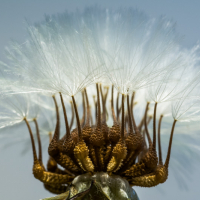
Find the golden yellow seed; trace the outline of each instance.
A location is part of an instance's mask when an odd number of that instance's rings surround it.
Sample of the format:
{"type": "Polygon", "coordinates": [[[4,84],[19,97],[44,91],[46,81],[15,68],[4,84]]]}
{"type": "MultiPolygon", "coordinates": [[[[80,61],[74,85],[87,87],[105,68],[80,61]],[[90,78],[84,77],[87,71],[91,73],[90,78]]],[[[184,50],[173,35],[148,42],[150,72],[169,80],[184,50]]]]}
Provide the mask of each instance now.
{"type": "Polygon", "coordinates": [[[105,159],[104,157],[105,163],[109,162],[110,155],[112,152],[112,147],[109,145],[108,145],[106,150],[105,159]]]}
{"type": "Polygon", "coordinates": [[[125,143],[120,140],[116,145],[113,150],[112,153],[112,157],[109,163],[108,162],[107,171],[110,172],[116,172],[121,166],[123,161],[126,157],[127,153],[127,149],[125,143]]]}
{"type": "Polygon", "coordinates": [[[128,176],[136,177],[139,176],[152,172],[156,168],[158,161],[158,160],[155,150],[154,151],[151,147],[149,150],[141,160],[140,162],[135,164],[129,168],[129,169],[124,172],[125,175],[128,176]]]}
{"type": "Polygon", "coordinates": [[[74,153],[75,157],[77,160],[80,166],[84,171],[93,172],[94,170],[94,166],[91,160],[88,155],[89,155],[89,151],[88,148],[83,140],[82,140],[78,142],[74,149],[74,153]]]}
{"type": "Polygon", "coordinates": [[[135,186],[148,187],[152,187],[165,182],[167,180],[168,176],[168,171],[166,167],[162,165],[159,165],[157,166],[155,171],[149,174],[146,174],[142,176],[133,178],[130,180],[131,186],[135,186]]]}
{"type": "Polygon", "coordinates": [[[54,173],[48,172],[45,171],[43,167],[43,165],[42,167],[38,161],[34,163],[33,170],[33,174],[35,178],[43,182],[43,183],[56,184],[63,184],[70,183],[73,179],[74,177],[67,175],[62,175],[54,173]]]}
{"type": "Polygon", "coordinates": [[[99,162],[102,170],[103,168],[104,170],[104,146],[103,146],[99,148],[97,148],[97,153],[99,156],[98,155],[99,158],[99,162]]]}
{"type": "Polygon", "coordinates": [[[81,169],[76,165],[68,155],[62,153],[62,152],[58,152],[60,153],[55,156],[54,157],[55,161],[60,165],[66,169],[70,171],[75,173],[80,172],[81,169]]]}
{"type": "Polygon", "coordinates": [[[88,145],[90,146],[88,146],[91,159],[95,167],[96,169],[97,167],[97,160],[94,147],[90,144],[88,145]]]}

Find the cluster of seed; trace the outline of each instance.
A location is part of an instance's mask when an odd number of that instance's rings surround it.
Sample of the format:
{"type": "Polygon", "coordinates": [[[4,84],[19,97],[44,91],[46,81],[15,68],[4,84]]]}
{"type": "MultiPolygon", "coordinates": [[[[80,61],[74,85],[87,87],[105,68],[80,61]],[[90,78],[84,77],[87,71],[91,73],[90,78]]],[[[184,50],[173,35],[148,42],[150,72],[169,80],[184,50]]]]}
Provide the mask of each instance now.
{"type": "MultiPolygon", "coordinates": [[[[109,88],[102,89],[102,85],[96,84],[97,96],[97,101],[95,102],[96,114],[95,123],[92,124],[91,108],[89,103],[86,89],[82,92],[83,100],[83,117],[80,121],[74,97],[72,97],[73,104],[72,109],[72,120],[70,126],[68,124],[67,115],[61,92],[60,95],[65,120],[66,130],[66,134],[60,139],[60,119],[58,105],[55,97],[53,97],[56,109],[57,121],[54,134],[50,141],[48,151],[49,157],[46,170],[42,162],[40,137],[38,126],[37,133],[39,145],[39,158],[37,158],[34,142],[31,129],[27,120],[25,119],[27,125],[30,133],[33,149],[34,160],[33,173],[36,178],[43,182],[46,189],[53,193],[58,194],[65,192],[68,186],[76,176],[87,173],[94,174],[98,172],[107,172],[110,176],[115,175],[119,175],[128,181],[131,186],[152,187],[165,182],[168,176],[168,167],[170,156],[173,132],[176,121],[174,121],[171,134],[168,152],[165,164],[163,164],[162,159],[160,136],[160,127],[162,116],[159,121],[159,125],[158,134],[156,132],[156,114],[157,102],[155,104],[153,117],[148,117],[147,113],[148,111],[149,103],[147,103],[144,116],[138,126],[135,122],[133,109],[134,101],[134,93],[132,94],[131,103],[129,103],[129,95],[126,96],[122,94],[121,106],[117,105],[115,110],[113,100],[114,87],[112,85],[111,98],[111,109],[113,121],[112,127],[108,127],[106,122],[108,113],[106,106],[109,88]],[[148,130],[148,124],[152,118],[153,122],[153,138],[150,137],[148,130]],[[70,131],[75,117],[78,125],[76,129],[70,131]],[[158,158],[156,150],[156,135],[158,135],[159,156],[158,158]],[[124,111],[125,98],[127,101],[127,112],[124,111]],[[102,99],[102,110],[100,105],[102,99]],[[64,170],[57,167],[62,166],[64,170]]],[[[37,121],[35,121],[37,126],[37,121]]]]}

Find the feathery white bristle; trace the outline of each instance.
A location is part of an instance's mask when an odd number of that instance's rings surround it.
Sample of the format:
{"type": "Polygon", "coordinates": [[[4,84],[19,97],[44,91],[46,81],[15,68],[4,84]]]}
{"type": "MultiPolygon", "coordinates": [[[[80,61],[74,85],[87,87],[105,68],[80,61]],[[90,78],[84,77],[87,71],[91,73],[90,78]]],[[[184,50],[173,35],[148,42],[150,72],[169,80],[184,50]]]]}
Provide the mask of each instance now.
{"type": "MultiPolygon", "coordinates": [[[[139,89],[148,87],[155,82],[155,78],[165,73],[169,64],[166,64],[166,59],[171,60],[169,53],[173,54],[177,52],[178,45],[174,43],[174,35],[170,32],[173,32],[173,26],[165,25],[170,23],[163,20],[145,20],[145,17],[133,18],[135,17],[134,12],[129,11],[125,13],[123,11],[117,14],[107,13],[107,18],[104,18],[103,25],[107,24],[106,31],[103,29],[97,29],[102,33],[100,39],[100,45],[104,51],[105,67],[111,81],[119,92],[125,94],[139,89]]],[[[172,69],[176,63],[177,56],[170,62],[173,63],[172,69]]]]}
{"type": "Polygon", "coordinates": [[[33,103],[32,103],[27,95],[16,95],[8,98],[2,99],[0,102],[1,109],[0,116],[0,128],[5,128],[3,127],[11,126],[17,124],[21,122],[26,118],[29,120],[34,118],[37,117],[38,113],[36,108],[33,109],[33,103]]]}
{"type": "Polygon", "coordinates": [[[179,121],[193,121],[200,120],[200,95],[199,91],[200,81],[200,72],[198,72],[194,78],[189,82],[187,84],[182,90],[179,94],[179,99],[172,102],[172,112],[173,118],[179,121]]]}

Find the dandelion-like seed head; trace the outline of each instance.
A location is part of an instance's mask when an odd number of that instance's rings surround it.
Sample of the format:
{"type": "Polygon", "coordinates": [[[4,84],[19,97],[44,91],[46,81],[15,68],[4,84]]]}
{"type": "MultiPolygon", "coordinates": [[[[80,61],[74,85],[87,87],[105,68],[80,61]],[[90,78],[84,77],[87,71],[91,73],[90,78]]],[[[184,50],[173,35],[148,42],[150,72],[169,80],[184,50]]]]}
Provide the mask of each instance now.
{"type": "Polygon", "coordinates": [[[168,171],[175,125],[182,121],[199,121],[199,73],[197,68],[199,60],[199,49],[198,45],[189,50],[181,47],[173,22],[164,18],[150,19],[141,12],[131,9],[120,9],[116,11],[93,7],[81,12],[77,11],[73,14],[66,13],[54,16],[47,16],[44,22],[33,25],[27,25],[29,37],[23,44],[13,43],[7,48],[8,60],[7,64],[1,62],[2,76],[1,82],[7,86],[1,88],[1,105],[4,110],[0,115],[0,128],[14,125],[24,121],[28,129],[31,140],[34,161],[33,166],[33,174],[35,178],[43,182],[45,188],[52,193],[61,195],[51,199],[89,199],[92,195],[92,199],[139,199],[132,186],[153,187],[165,182],[168,177],[168,171]],[[46,167],[42,158],[42,148],[40,134],[48,134],[49,138],[49,157],[46,167]],[[162,157],[161,138],[162,131],[169,134],[169,143],[165,161],[162,157]],[[170,116],[174,119],[171,129],[161,128],[162,120],[170,116]],[[34,123],[37,137],[38,153],[36,149],[31,123],[34,123]],[[148,128],[151,122],[154,129],[148,128]],[[100,194],[96,195],[97,190],[100,194]]]}

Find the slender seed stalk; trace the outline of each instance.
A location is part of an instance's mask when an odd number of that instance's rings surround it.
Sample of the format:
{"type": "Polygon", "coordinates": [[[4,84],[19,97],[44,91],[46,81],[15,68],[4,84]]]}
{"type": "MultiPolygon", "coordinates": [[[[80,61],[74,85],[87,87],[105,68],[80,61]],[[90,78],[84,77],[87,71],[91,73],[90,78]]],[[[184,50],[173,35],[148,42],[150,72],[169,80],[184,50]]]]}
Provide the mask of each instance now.
{"type": "Polygon", "coordinates": [[[112,85],[111,99],[111,105],[112,115],[114,123],[117,123],[117,120],[114,109],[114,102],[113,98],[114,92],[114,86],[112,85]]]}
{"type": "Polygon", "coordinates": [[[95,95],[93,95],[93,97],[95,108],[95,121],[97,124],[97,103],[95,99],[95,95]]]}
{"type": "Polygon", "coordinates": [[[52,133],[50,131],[48,135],[49,135],[49,145],[51,143],[52,139],[52,133]]]}
{"type": "Polygon", "coordinates": [[[86,123],[85,125],[89,125],[90,121],[90,116],[91,118],[90,113],[90,107],[88,97],[86,88],[85,87],[84,91],[86,99],[87,110],[86,123]]]}
{"type": "Polygon", "coordinates": [[[93,126],[93,118],[91,112],[91,105],[90,108],[90,116],[91,126],[93,126]]]}
{"type": "Polygon", "coordinates": [[[130,131],[130,133],[133,133],[133,129],[132,125],[131,114],[129,102],[129,95],[127,95],[127,101],[128,115],[128,119],[130,131]]]}
{"type": "Polygon", "coordinates": [[[26,124],[29,131],[31,141],[32,147],[33,156],[34,162],[35,163],[38,161],[36,151],[34,140],[31,128],[29,123],[25,117],[24,120],[26,124]]]}
{"type": "Polygon", "coordinates": [[[59,140],[60,130],[60,123],[59,110],[57,102],[55,96],[52,96],[52,98],[53,98],[56,110],[56,116],[57,120],[55,132],[53,137],[53,141],[54,140],[58,141],[59,140]]]}
{"type": "Polygon", "coordinates": [[[79,116],[76,104],[74,96],[72,96],[72,99],[74,107],[76,117],[77,123],[78,132],[78,136],[79,142],[82,138],[82,134],[81,127],[80,123],[79,116]]]}
{"type": "Polygon", "coordinates": [[[100,99],[99,90],[98,83],[96,83],[97,97],[97,127],[101,128],[101,112],[100,99]]]}
{"type": "Polygon", "coordinates": [[[120,111],[119,104],[119,93],[118,91],[116,104],[117,117],[117,121],[119,121],[119,115],[120,111]]]}
{"type": "Polygon", "coordinates": [[[124,139],[124,125],[125,121],[124,116],[124,96],[126,95],[122,94],[122,110],[121,123],[121,137],[123,141],[124,139]]]}
{"type": "Polygon", "coordinates": [[[66,136],[67,138],[70,137],[70,129],[68,123],[67,115],[65,106],[61,92],[60,94],[59,92],[60,96],[61,102],[63,110],[65,122],[66,130],[66,136]]]}
{"type": "Polygon", "coordinates": [[[74,102],[70,101],[72,114],[71,120],[69,128],[71,131],[72,125],[73,127],[74,117],[74,112],[73,103],[74,102]]]}
{"type": "Polygon", "coordinates": [[[154,111],[153,122],[153,148],[156,149],[156,114],[157,106],[157,102],[156,102],[154,107],[154,111]]]}
{"type": "Polygon", "coordinates": [[[148,129],[147,116],[148,109],[149,105],[149,103],[148,101],[146,106],[145,113],[145,130],[148,140],[149,146],[153,145],[152,144],[152,143],[148,129]]]}
{"type": "Polygon", "coordinates": [[[164,115],[161,115],[159,120],[158,129],[158,141],[159,155],[159,164],[163,165],[162,156],[161,140],[161,132],[160,134],[161,130],[161,124],[163,116],[164,115]]]}
{"type": "Polygon", "coordinates": [[[104,96],[104,103],[106,106],[107,96],[108,98],[109,87],[104,87],[106,90],[106,92],[104,96]]]}
{"type": "Polygon", "coordinates": [[[135,93],[132,93],[131,102],[131,114],[133,120],[133,111],[134,103],[135,93]]]}
{"type": "Polygon", "coordinates": [[[144,123],[145,115],[144,115],[138,126],[138,130],[141,132],[142,127],[144,123]]]}
{"type": "Polygon", "coordinates": [[[131,111],[133,109],[134,103],[135,93],[133,93],[131,97],[131,111]]]}
{"type": "Polygon", "coordinates": [[[166,159],[164,166],[167,168],[168,168],[169,162],[170,160],[171,150],[173,138],[174,129],[177,121],[175,118],[172,126],[170,138],[169,142],[168,151],[166,159]]]}
{"type": "Polygon", "coordinates": [[[103,121],[106,122],[107,109],[106,108],[106,102],[108,94],[108,92],[109,88],[103,88],[106,89],[105,95],[104,93],[103,95],[102,85],[100,85],[101,94],[102,98],[103,113],[103,121]]]}
{"type": "Polygon", "coordinates": [[[105,120],[107,120],[109,116],[108,111],[106,105],[108,94],[109,91],[109,87],[106,87],[106,92],[104,96],[104,104],[103,104],[105,108],[105,120]]]}
{"type": "Polygon", "coordinates": [[[33,120],[36,128],[36,131],[38,143],[39,154],[38,152],[38,159],[41,164],[43,163],[42,160],[42,148],[40,135],[39,130],[38,123],[36,119],[33,120]]]}
{"type": "Polygon", "coordinates": [[[127,111],[125,113],[125,128],[127,128],[128,132],[130,132],[129,121],[129,117],[127,111]]]}
{"type": "MultiPolygon", "coordinates": [[[[132,110],[132,119],[134,130],[136,134],[140,134],[140,133],[135,121],[133,109],[132,110]]],[[[135,93],[136,92],[133,92],[132,97],[134,100],[135,93]]]]}
{"type": "Polygon", "coordinates": [[[102,86],[100,83],[100,91],[102,103],[103,111],[103,118],[104,122],[106,119],[106,111],[104,103],[104,94],[103,93],[102,86]]]}

